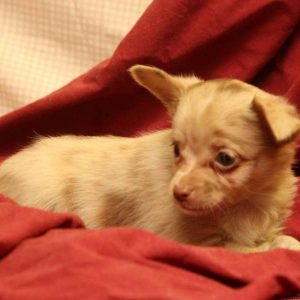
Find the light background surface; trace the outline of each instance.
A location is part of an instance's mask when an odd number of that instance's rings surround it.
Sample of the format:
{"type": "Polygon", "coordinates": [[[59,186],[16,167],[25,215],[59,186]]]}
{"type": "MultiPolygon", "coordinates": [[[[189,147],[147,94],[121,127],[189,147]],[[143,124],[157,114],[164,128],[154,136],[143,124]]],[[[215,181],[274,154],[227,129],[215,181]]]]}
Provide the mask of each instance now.
{"type": "Polygon", "coordinates": [[[5,114],[42,97],[56,90],[103,60],[110,57],[118,44],[139,18],[152,0],[76,0],[65,1],[57,0],[0,0],[0,115],[5,114]]]}

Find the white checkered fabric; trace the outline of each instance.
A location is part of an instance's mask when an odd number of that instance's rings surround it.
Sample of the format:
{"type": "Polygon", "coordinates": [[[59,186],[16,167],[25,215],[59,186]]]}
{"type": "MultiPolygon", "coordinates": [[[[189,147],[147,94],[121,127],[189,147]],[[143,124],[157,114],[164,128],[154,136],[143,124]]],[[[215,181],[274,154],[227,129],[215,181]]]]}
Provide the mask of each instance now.
{"type": "Polygon", "coordinates": [[[117,45],[139,18],[152,0],[76,0],[69,1],[55,0],[0,0],[0,115],[4,114],[42,97],[59,88],[98,63],[111,56],[117,45]]]}

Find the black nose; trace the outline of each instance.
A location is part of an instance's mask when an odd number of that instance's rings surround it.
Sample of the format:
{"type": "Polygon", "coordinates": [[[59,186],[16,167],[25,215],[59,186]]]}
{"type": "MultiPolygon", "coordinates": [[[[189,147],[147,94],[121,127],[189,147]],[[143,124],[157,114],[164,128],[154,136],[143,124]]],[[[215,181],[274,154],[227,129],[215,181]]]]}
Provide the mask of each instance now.
{"type": "Polygon", "coordinates": [[[188,191],[182,190],[181,190],[174,188],[173,193],[174,198],[180,202],[183,202],[187,200],[189,196],[190,193],[188,191]]]}

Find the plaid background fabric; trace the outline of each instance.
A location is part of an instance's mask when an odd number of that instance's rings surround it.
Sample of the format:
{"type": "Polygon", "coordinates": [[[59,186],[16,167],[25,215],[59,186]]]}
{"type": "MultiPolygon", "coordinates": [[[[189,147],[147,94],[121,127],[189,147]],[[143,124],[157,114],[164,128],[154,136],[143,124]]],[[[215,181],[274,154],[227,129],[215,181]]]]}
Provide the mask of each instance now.
{"type": "Polygon", "coordinates": [[[101,61],[111,56],[116,46],[124,36],[132,27],[152,0],[75,0],[71,1],[51,0],[0,0],[0,26],[1,30],[0,39],[0,116],[44,96],[59,88],[101,61]]]}

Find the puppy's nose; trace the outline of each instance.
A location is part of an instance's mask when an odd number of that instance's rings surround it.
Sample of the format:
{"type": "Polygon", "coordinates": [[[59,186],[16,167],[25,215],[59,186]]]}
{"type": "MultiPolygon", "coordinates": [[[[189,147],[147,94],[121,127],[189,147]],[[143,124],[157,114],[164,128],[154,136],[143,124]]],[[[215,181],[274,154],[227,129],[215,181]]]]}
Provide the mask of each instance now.
{"type": "Polygon", "coordinates": [[[179,188],[175,186],[173,190],[173,194],[174,198],[181,202],[183,202],[187,200],[190,194],[190,193],[191,192],[186,189],[179,189],[179,188]]]}

